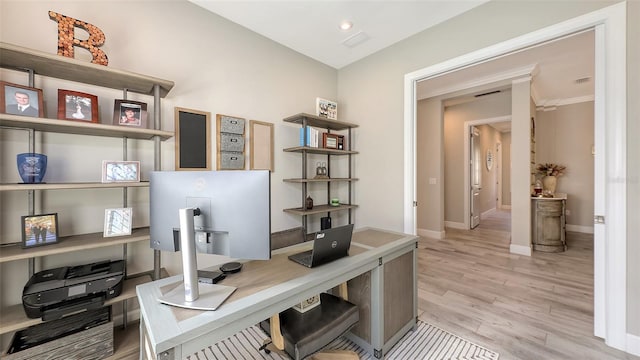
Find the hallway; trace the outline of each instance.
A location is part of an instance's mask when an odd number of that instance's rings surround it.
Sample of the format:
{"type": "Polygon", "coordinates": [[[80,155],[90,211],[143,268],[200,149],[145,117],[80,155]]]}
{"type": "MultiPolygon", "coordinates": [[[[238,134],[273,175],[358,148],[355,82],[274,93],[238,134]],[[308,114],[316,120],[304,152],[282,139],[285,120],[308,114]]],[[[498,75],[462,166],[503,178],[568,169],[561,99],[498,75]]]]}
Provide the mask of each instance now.
{"type": "Polygon", "coordinates": [[[593,235],[574,232],[567,232],[568,251],[561,253],[548,253],[536,252],[530,257],[509,253],[510,221],[509,211],[500,210],[483,219],[480,226],[473,230],[446,229],[446,236],[442,240],[421,237],[419,244],[418,306],[420,319],[454,333],[500,353],[500,359],[626,359],[640,360],[640,357],[633,356],[606,346],[602,340],[593,336],[593,235]]]}

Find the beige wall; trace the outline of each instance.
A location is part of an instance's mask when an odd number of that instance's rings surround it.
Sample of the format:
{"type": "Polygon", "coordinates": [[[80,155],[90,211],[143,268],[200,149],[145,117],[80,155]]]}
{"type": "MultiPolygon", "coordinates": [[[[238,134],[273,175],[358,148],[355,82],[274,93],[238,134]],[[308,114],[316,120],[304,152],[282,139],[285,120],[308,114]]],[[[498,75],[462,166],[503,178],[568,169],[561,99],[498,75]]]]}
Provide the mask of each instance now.
{"type": "Polygon", "coordinates": [[[501,134],[502,144],[502,206],[511,206],[511,178],[510,174],[511,162],[511,132],[506,132],[501,134]]]}
{"type": "Polygon", "coordinates": [[[536,163],[555,163],[567,166],[565,174],[559,177],[556,191],[568,194],[566,222],[570,230],[586,232],[593,232],[594,178],[594,158],[592,154],[592,147],[594,143],[594,124],[593,101],[559,106],[554,111],[538,111],[536,119],[536,163]]]}
{"type": "MultiPolygon", "coordinates": [[[[466,199],[464,197],[464,174],[465,168],[464,161],[465,157],[464,150],[464,128],[465,122],[476,121],[511,115],[511,92],[507,91],[497,94],[486,96],[476,101],[450,106],[445,109],[444,118],[445,130],[444,134],[445,162],[444,166],[445,170],[444,176],[445,186],[445,222],[464,223],[464,207],[466,199]]],[[[482,213],[490,208],[487,202],[490,193],[495,196],[494,190],[487,191],[489,182],[494,182],[495,167],[490,175],[483,165],[482,184],[483,189],[481,193],[482,213]]],[[[492,127],[486,130],[482,127],[481,139],[482,147],[482,153],[485,154],[490,138],[494,136],[492,127]]],[[[425,141],[430,142],[439,141],[434,134],[427,138],[419,138],[418,143],[425,141]]],[[[424,121],[418,107],[417,118],[418,123],[424,121]]],[[[435,203],[431,201],[427,205],[435,203]]]]}

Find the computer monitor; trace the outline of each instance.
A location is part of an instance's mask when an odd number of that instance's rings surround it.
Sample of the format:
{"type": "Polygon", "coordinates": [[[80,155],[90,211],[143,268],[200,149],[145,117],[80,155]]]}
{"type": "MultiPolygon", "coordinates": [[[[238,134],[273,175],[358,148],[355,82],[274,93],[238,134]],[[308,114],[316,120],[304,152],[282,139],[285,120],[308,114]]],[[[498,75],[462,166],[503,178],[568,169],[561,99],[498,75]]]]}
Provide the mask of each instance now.
{"type": "Polygon", "coordinates": [[[197,208],[201,214],[194,216],[195,240],[196,250],[201,253],[216,254],[238,259],[250,259],[267,260],[271,257],[270,234],[270,172],[265,170],[250,171],[162,171],[152,172],[150,178],[150,244],[153,249],[176,252],[180,250],[179,217],[179,210],[186,208],[197,208]]]}

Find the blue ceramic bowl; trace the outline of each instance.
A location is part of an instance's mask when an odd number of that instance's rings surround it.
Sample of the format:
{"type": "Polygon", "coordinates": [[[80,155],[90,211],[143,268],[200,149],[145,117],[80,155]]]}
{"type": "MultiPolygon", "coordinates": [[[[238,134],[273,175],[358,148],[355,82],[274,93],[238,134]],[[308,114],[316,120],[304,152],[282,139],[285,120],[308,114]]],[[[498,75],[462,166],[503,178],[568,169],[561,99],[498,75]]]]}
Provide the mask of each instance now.
{"type": "Polygon", "coordinates": [[[46,172],[47,164],[47,155],[36,153],[22,153],[17,155],[17,163],[18,171],[23,183],[41,183],[46,172]]]}

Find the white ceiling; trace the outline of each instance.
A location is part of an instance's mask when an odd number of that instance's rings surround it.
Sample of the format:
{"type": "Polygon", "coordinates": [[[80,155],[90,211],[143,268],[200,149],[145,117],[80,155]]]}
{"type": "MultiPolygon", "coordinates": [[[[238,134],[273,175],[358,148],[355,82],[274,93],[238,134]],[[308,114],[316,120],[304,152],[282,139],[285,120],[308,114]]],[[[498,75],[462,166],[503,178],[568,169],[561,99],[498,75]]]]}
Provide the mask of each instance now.
{"type": "Polygon", "coordinates": [[[339,69],[408,37],[480,5],[489,0],[473,0],[453,1],[449,0],[377,1],[319,1],[291,0],[287,1],[257,0],[250,1],[212,0],[188,0],[193,3],[294,50],[332,67],[339,69]],[[343,31],[339,28],[340,23],[346,19],[354,24],[351,30],[343,31]],[[364,40],[350,48],[342,43],[355,36],[352,41],[364,40]]]}
{"type": "MultiPolygon", "coordinates": [[[[337,69],[341,68],[428,28],[480,5],[489,0],[465,0],[457,1],[444,0],[316,1],[297,0],[281,1],[264,0],[242,1],[219,0],[188,0],[195,4],[309,57],[337,69]],[[342,43],[355,35],[366,40],[355,46],[349,48],[342,43]],[[353,21],[354,27],[346,32],[340,30],[339,25],[342,20],[353,21]]],[[[476,85],[489,82],[498,75],[505,76],[534,68],[532,93],[538,106],[547,107],[586,100],[594,94],[593,78],[594,74],[594,39],[593,30],[542,45],[433,79],[419,83],[417,91],[418,98],[447,94],[458,102],[473,99],[473,95],[490,90],[511,88],[509,79],[482,86],[476,85]],[[585,83],[576,83],[576,79],[590,78],[585,83]]]]}

